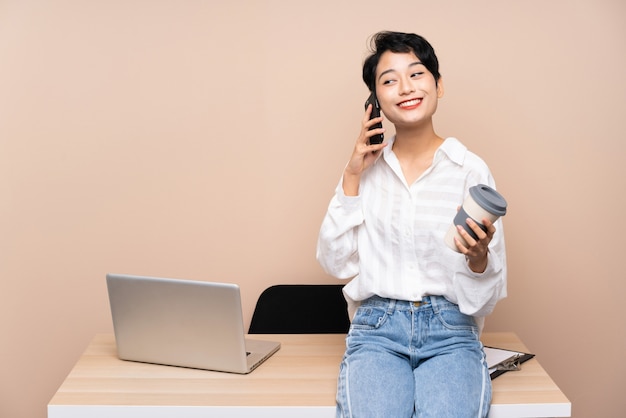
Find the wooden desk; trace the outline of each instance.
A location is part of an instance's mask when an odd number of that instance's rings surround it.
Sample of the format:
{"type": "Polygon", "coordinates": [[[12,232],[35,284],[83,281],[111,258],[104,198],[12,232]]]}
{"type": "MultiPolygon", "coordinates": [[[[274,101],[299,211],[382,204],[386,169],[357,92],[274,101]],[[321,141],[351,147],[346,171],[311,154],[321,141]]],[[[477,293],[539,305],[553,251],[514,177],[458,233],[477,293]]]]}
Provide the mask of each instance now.
{"type": "MultiPolygon", "coordinates": [[[[253,335],[249,338],[281,340],[282,348],[250,375],[241,375],[122,361],[117,358],[113,335],[97,335],[90,344],[48,405],[48,418],[117,418],[162,417],[195,418],[217,417],[224,418],[247,416],[281,418],[304,417],[334,417],[336,384],[338,369],[345,347],[345,335],[253,335]]],[[[536,360],[524,363],[521,371],[507,373],[493,380],[493,400],[489,418],[522,417],[569,417],[572,405],[536,360]]],[[[485,344],[520,351],[528,351],[514,333],[485,333],[482,339],[485,344]]]]}

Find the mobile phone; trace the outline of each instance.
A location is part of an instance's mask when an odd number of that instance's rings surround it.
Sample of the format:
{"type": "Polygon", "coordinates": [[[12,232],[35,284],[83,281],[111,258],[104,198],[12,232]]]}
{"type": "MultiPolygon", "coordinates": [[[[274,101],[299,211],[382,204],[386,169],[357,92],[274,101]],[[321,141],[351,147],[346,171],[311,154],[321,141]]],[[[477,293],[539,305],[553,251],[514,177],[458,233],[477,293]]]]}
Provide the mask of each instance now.
{"type": "MultiPolygon", "coordinates": [[[[380,117],[380,106],[376,96],[375,92],[372,92],[368,99],[366,100],[365,105],[365,110],[372,103],[372,110],[370,116],[370,120],[374,118],[380,117]]],[[[384,134],[376,134],[370,138],[370,144],[379,144],[383,142],[384,138],[384,134]]],[[[382,123],[378,123],[369,128],[369,130],[375,129],[382,128],[382,123]]]]}

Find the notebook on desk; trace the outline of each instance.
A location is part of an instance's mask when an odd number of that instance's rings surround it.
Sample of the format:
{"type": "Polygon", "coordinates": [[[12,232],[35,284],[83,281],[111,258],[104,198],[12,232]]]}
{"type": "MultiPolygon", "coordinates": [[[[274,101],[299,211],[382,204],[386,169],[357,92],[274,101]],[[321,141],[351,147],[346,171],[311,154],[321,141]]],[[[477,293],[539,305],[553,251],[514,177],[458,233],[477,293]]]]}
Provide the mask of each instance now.
{"type": "Polygon", "coordinates": [[[535,357],[535,354],[521,352],[499,348],[486,346],[485,345],[484,350],[489,371],[492,380],[508,371],[513,371],[521,369],[521,364],[535,357]]]}
{"type": "Polygon", "coordinates": [[[233,284],[114,274],[107,274],[106,278],[116,343],[119,358],[125,360],[245,374],[251,372],[280,348],[280,342],[245,339],[239,285],[233,284]]]}

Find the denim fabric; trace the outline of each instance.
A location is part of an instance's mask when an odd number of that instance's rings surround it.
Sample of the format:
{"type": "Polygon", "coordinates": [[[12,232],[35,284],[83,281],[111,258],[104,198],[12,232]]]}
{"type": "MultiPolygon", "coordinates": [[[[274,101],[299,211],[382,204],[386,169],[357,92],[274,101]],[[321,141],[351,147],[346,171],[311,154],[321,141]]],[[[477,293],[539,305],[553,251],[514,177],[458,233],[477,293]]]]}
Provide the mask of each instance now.
{"type": "Polygon", "coordinates": [[[439,296],[426,296],[421,306],[416,306],[411,302],[373,297],[363,302],[356,312],[346,340],[347,347],[340,369],[337,396],[337,418],[387,418],[433,417],[438,418],[487,417],[491,398],[491,383],[477,326],[473,317],[460,313],[458,306],[439,296]]]}

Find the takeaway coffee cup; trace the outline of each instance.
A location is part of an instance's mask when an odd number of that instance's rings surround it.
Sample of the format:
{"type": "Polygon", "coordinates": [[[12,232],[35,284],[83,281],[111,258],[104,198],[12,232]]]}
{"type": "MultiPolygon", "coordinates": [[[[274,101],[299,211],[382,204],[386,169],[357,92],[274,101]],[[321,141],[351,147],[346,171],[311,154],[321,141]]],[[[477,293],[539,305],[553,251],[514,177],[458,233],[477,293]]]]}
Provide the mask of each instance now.
{"type": "Polygon", "coordinates": [[[474,239],[478,239],[476,235],[466,222],[467,217],[473,219],[482,230],[486,231],[486,227],[481,223],[484,218],[494,223],[499,217],[506,215],[507,202],[495,189],[483,184],[479,184],[469,189],[469,194],[454,219],[444,239],[448,247],[458,252],[453,237],[457,237],[463,245],[467,246],[467,242],[462,238],[457,229],[458,225],[462,226],[474,239]]]}

